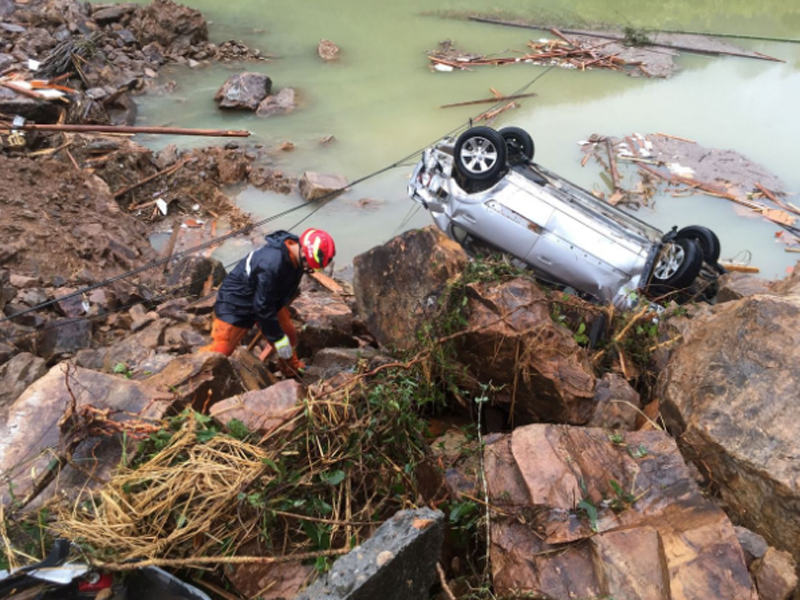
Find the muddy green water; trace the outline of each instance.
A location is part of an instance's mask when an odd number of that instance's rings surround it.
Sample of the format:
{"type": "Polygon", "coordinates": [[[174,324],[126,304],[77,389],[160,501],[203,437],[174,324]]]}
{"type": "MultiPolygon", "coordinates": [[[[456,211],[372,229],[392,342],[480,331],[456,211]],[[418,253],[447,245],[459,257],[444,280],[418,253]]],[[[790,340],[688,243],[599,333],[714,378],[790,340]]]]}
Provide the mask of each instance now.
{"type": "MultiPolygon", "coordinates": [[[[276,167],[291,175],[307,170],[341,173],[353,181],[420,149],[479,113],[482,106],[440,110],[442,104],[487,97],[489,87],[512,94],[546,69],[527,64],[449,73],[431,72],[424,52],[448,37],[464,50],[487,53],[524,48],[528,40],[551,36],[544,33],[427,16],[422,12],[432,10],[504,11],[525,16],[545,13],[579,26],[595,20],[644,27],[800,38],[800,4],[796,0],[703,2],[676,0],[659,3],[568,0],[540,6],[519,0],[489,5],[472,0],[431,4],[416,0],[389,3],[364,0],[235,0],[184,0],[208,16],[212,41],[235,39],[281,57],[264,64],[165,69],[164,77],[179,84],[173,95],[140,98],[140,124],[167,124],[190,127],[246,128],[253,132],[252,141],[270,146],[291,139],[297,150],[276,157],[276,167]],[[288,116],[261,118],[241,113],[220,113],[212,97],[229,73],[243,69],[260,71],[272,77],[274,88],[293,87],[300,93],[301,108],[288,116]],[[316,44],[324,37],[341,46],[341,60],[327,65],[316,56],[316,44]],[[337,140],[325,148],[317,140],[332,134],[337,140]]],[[[784,59],[786,63],[683,55],[677,59],[681,70],[669,80],[639,79],[605,71],[579,72],[553,68],[530,89],[539,95],[500,117],[493,126],[517,125],[526,128],[535,137],[537,161],[586,187],[607,190],[592,162],[582,169],[577,142],[595,133],[615,136],[658,131],[691,138],[708,147],[735,149],[780,176],[789,191],[800,191],[798,98],[800,94],[800,44],[739,40],[742,46],[784,59]]],[[[304,222],[330,230],[339,248],[338,266],[350,261],[354,255],[388,239],[402,230],[431,223],[429,215],[421,210],[402,226],[414,204],[405,195],[410,166],[396,169],[355,187],[304,222]]],[[[701,196],[678,198],[659,196],[654,207],[637,210],[640,217],[663,229],[697,223],[712,227],[721,238],[723,260],[748,253],[765,278],[782,278],[800,255],[786,253],[773,235],[780,229],[762,219],[740,216],[729,201],[701,196]]],[[[304,202],[299,196],[282,196],[245,188],[232,191],[242,207],[260,218],[304,202]]],[[[161,138],[146,141],[157,148],[171,142],[183,146],[208,143],[207,139],[161,138]]],[[[247,251],[241,243],[217,251],[227,263],[247,251]]],[[[299,211],[273,226],[292,227],[307,212],[299,211]]]]}

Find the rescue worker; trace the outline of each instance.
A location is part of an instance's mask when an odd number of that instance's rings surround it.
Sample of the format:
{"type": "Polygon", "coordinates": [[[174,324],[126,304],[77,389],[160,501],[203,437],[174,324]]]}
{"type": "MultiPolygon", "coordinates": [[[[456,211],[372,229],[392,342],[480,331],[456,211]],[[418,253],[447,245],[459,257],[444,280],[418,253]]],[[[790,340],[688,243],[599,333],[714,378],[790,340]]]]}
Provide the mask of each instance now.
{"type": "Polygon", "coordinates": [[[218,290],[211,335],[212,343],[201,348],[200,352],[215,351],[230,356],[253,325],[257,324],[261,332],[278,354],[280,371],[289,376],[302,372],[304,365],[296,355],[297,336],[287,308],[297,295],[303,274],[324,269],[335,256],[335,245],[331,236],[323,230],[308,229],[298,237],[285,231],[277,231],[265,237],[266,244],[242,259],[226,277],[218,290]]]}

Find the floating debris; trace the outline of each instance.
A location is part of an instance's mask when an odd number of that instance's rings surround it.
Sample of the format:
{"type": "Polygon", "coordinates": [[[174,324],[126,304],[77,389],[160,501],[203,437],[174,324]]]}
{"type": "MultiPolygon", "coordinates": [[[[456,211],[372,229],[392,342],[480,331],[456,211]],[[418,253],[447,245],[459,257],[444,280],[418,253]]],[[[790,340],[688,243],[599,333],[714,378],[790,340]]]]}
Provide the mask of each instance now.
{"type": "Polygon", "coordinates": [[[624,204],[634,208],[649,204],[650,199],[664,186],[671,189],[672,197],[702,194],[727,199],[745,208],[748,215],[759,215],[786,229],[775,235],[789,246],[800,245],[798,223],[800,208],[785,199],[784,185],[781,180],[761,166],[735,151],[706,148],[689,139],[662,133],[643,135],[634,133],[618,139],[594,134],[586,141],[579,142],[585,155],[580,164],[584,165],[593,156],[605,170],[612,182],[613,193],[606,199],[612,205],[624,204]],[[620,165],[636,166],[629,176],[630,185],[624,186],[620,165]]]}

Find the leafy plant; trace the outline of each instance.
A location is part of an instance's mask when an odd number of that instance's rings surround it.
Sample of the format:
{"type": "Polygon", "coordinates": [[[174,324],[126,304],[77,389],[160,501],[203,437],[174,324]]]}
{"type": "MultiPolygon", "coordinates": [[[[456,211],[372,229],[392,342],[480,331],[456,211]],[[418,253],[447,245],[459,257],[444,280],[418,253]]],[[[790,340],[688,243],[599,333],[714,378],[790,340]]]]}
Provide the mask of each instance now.
{"type": "Polygon", "coordinates": [[[627,449],[628,453],[632,458],[637,459],[643,458],[649,454],[649,450],[644,445],[640,443],[637,447],[628,446],[627,449]]]}
{"type": "Polygon", "coordinates": [[[642,28],[636,28],[630,25],[624,27],[623,31],[624,35],[623,43],[627,46],[639,47],[652,45],[652,41],[649,36],[647,30],[642,28]]]}
{"type": "Polygon", "coordinates": [[[133,375],[133,371],[127,364],[122,362],[117,362],[113,368],[113,374],[119,374],[123,375],[127,379],[131,379],[133,375]]]}
{"type": "Polygon", "coordinates": [[[575,342],[581,345],[585,345],[589,343],[589,338],[586,334],[586,324],[583,322],[581,322],[578,327],[577,331],[573,334],[573,338],[575,342]]]}
{"type": "Polygon", "coordinates": [[[590,498],[586,497],[579,502],[577,506],[578,511],[583,513],[584,516],[588,519],[591,530],[596,533],[599,531],[598,522],[598,510],[590,498]]]}
{"type": "Polygon", "coordinates": [[[622,489],[621,485],[616,480],[612,479],[608,481],[615,495],[609,503],[609,507],[616,512],[621,512],[629,508],[632,503],[635,502],[636,498],[632,493],[626,492],[622,489]]]}

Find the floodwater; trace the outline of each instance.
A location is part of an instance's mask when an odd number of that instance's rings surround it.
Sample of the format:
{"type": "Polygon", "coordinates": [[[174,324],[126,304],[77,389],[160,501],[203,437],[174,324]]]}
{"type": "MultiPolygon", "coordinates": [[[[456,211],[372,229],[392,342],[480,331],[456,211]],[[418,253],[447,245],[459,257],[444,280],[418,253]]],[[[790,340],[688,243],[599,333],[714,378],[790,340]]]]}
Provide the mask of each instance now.
{"type": "MultiPolygon", "coordinates": [[[[379,3],[367,0],[240,0],[224,3],[214,0],[183,0],[209,18],[211,41],[239,40],[280,58],[256,64],[165,69],[162,77],[178,83],[173,95],[141,97],[139,124],[248,129],[254,134],[249,141],[273,146],[290,139],[297,149],[276,157],[276,167],[293,176],[308,170],[343,174],[352,182],[394,163],[467,122],[489,105],[442,109],[443,104],[490,97],[489,87],[510,95],[541,75],[528,91],[539,95],[521,102],[521,108],[503,113],[493,126],[517,125],[534,135],[537,162],[587,188],[609,191],[592,162],[581,168],[578,142],[595,133],[613,136],[660,132],[693,139],[707,147],[736,150],[781,177],[788,191],[800,191],[800,121],[796,109],[800,91],[800,44],[747,40],[727,40],[786,61],[782,63],[684,54],[676,59],[681,70],[668,80],[635,78],[608,71],[582,72],[522,64],[447,73],[431,71],[424,53],[449,38],[462,50],[486,54],[524,48],[528,40],[553,36],[546,32],[509,28],[424,14],[431,10],[494,12],[500,19],[515,15],[531,19],[543,15],[579,28],[595,21],[649,28],[800,39],[800,4],[794,0],[702,2],[679,0],[662,3],[619,1],[564,0],[539,6],[526,0],[509,0],[489,5],[473,0],[427,3],[417,0],[379,3]],[[212,97],[228,75],[241,69],[269,74],[275,90],[291,86],[298,91],[302,106],[290,115],[261,118],[245,113],[219,112],[212,97]],[[341,46],[340,60],[326,64],[316,56],[316,44],[324,37],[341,46]],[[336,140],[326,147],[317,142],[331,134],[336,140]]],[[[329,230],[337,240],[339,267],[356,255],[406,229],[430,224],[430,217],[407,198],[406,188],[411,162],[359,184],[311,216],[295,230],[311,225],[329,230]]],[[[713,228],[721,239],[723,259],[751,257],[765,278],[782,278],[800,255],[787,253],[774,237],[781,228],[762,219],[746,217],[728,200],[703,196],[680,198],[664,195],[635,214],[663,229],[697,223],[713,228]]],[[[259,219],[304,202],[298,195],[284,196],[248,188],[231,190],[240,205],[259,219]]],[[[208,139],[159,137],[146,141],[156,147],[175,142],[180,147],[210,143],[208,139]]],[[[269,226],[289,229],[310,212],[303,209],[269,226]]],[[[248,246],[240,243],[221,250],[224,263],[246,253],[248,246]]]]}

